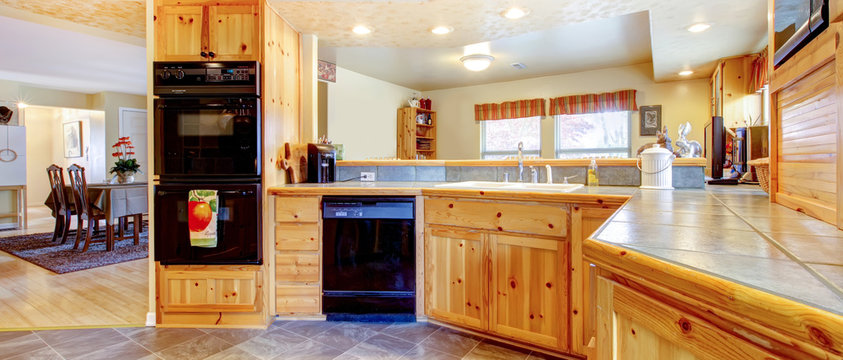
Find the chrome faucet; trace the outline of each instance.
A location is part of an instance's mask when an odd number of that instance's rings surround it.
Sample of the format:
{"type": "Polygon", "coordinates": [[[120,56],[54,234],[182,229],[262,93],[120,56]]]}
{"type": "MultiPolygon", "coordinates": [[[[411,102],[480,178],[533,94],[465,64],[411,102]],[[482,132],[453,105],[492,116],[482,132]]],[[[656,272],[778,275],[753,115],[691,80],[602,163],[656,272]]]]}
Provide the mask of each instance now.
{"type": "Polygon", "coordinates": [[[517,148],[518,152],[517,158],[518,162],[518,169],[519,173],[518,180],[520,182],[524,182],[524,176],[523,155],[523,141],[519,141],[517,148]]]}

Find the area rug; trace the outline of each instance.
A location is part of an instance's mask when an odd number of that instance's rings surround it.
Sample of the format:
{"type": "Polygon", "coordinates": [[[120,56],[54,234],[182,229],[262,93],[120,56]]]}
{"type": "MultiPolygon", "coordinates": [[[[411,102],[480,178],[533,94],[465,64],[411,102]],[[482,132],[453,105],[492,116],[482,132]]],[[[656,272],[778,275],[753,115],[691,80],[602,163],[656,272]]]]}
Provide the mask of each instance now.
{"type": "MultiPolygon", "coordinates": [[[[52,232],[5,237],[0,238],[0,250],[58,274],[61,274],[114,264],[148,257],[148,227],[144,226],[140,235],[140,244],[135,246],[132,239],[118,240],[113,251],[105,251],[105,242],[92,244],[86,252],[81,252],[82,242],[77,250],[72,249],[75,238],[75,233],[70,233],[66,244],[51,243],[52,232]]],[[[98,235],[93,239],[104,239],[106,234],[103,227],[98,235]]],[[[133,231],[133,225],[129,225],[128,234],[133,231]]]]}

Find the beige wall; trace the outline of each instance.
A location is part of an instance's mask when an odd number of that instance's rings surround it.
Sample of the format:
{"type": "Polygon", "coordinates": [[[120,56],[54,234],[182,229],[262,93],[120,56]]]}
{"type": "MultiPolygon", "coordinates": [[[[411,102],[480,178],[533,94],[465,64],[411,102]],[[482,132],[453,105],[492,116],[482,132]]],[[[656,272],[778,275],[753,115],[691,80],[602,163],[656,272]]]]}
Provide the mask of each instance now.
{"type": "MultiPolygon", "coordinates": [[[[507,82],[424,92],[423,96],[431,98],[433,110],[437,111],[438,129],[437,153],[441,159],[477,159],[480,155],[480,124],[474,121],[473,104],[499,102],[511,100],[554,97],[578,94],[607,92],[625,89],[637,89],[637,105],[662,105],[662,124],[667,125],[671,139],[675,141],[679,124],[690,121],[693,128],[687,139],[703,142],[703,130],[708,120],[708,79],[655,83],[652,79],[652,63],[643,64],[543,77],[507,82]]],[[[554,124],[551,116],[542,119],[542,157],[554,158],[554,124]]],[[[656,140],[655,136],[639,137],[639,117],[636,111],[631,119],[631,150],[633,155],[639,146],[656,140]]]]}
{"type": "Polygon", "coordinates": [[[103,92],[92,95],[92,109],[104,110],[105,122],[105,137],[102,145],[106,156],[105,161],[109,170],[112,164],[115,159],[111,156],[111,146],[116,143],[119,135],[119,109],[122,107],[146,110],[146,96],[128,94],[111,92],[103,92]]]}
{"type": "Polygon", "coordinates": [[[89,94],[41,88],[30,86],[26,84],[12,81],[0,80],[0,99],[7,101],[18,101],[23,102],[29,105],[37,105],[86,109],[91,107],[91,98],[89,94]]]}
{"type": "MultiPolygon", "coordinates": [[[[71,165],[76,164],[86,168],[87,182],[102,182],[106,180],[106,156],[103,143],[105,129],[103,111],[33,106],[25,108],[27,128],[27,162],[26,166],[27,176],[27,199],[28,205],[38,205],[43,203],[50,191],[49,181],[46,175],[46,168],[52,164],[56,164],[66,169],[71,165]],[[63,124],[81,121],[83,152],[82,157],[72,158],[64,158],[63,124]]],[[[69,181],[65,175],[65,182],[69,181]]]]}
{"type": "Polygon", "coordinates": [[[345,159],[361,160],[370,157],[392,157],[396,156],[397,134],[397,108],[408,106],[407,101],[417,91],[347,70],[337,66],[337,82],[328,84],[327,96],[328,118],[328,137],[336,144],[344,144],[345,159]]]}

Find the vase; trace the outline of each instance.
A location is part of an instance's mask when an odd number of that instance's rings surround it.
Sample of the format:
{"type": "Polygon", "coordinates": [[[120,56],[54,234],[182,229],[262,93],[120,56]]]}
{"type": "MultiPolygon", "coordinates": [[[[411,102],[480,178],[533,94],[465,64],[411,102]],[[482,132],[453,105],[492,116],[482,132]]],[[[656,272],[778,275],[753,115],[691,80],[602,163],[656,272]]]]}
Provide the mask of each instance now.
{"type": "Polygon", "coordinates": [[[117,182],[120,184],[129,184],[134,182],[134,176],[135,172],[131,171],[126,171],[128,172],[117,172],[117,182]]]}

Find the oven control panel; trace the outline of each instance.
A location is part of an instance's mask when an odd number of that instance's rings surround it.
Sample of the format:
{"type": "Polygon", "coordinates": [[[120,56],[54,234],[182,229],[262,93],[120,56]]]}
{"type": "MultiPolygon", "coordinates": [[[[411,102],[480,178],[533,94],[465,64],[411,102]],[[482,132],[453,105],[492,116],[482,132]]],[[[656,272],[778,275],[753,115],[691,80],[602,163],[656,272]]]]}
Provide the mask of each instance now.
{"type": "Polygon", "coordinates": [[[230,61],[228,62],[155,62],[153,66],[154,76],[153,94],[161,96],[239,94],[253,95],[258,96],[260,88],[260,63],[253,61],[230,61]]]}

